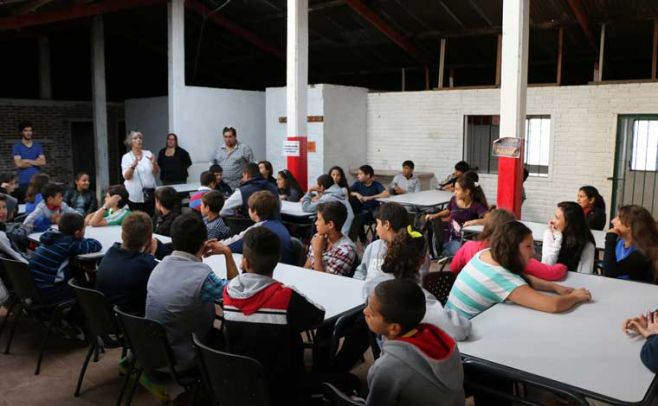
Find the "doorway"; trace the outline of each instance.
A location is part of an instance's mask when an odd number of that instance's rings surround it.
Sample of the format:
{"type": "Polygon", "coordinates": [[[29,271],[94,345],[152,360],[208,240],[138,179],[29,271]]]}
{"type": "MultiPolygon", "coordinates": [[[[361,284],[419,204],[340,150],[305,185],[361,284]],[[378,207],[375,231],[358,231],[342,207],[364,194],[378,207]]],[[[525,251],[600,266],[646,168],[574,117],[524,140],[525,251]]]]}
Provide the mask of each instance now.
{"type": "Polygon", "coordinates": [[[74,175],[80,172],[85,172],[89,174],[90,178],[90,189],[95,190],[96,175],[94,134],[94,126],[93,121],[75,121],[70,123],[71,127],[71,134],[74,175]]]}

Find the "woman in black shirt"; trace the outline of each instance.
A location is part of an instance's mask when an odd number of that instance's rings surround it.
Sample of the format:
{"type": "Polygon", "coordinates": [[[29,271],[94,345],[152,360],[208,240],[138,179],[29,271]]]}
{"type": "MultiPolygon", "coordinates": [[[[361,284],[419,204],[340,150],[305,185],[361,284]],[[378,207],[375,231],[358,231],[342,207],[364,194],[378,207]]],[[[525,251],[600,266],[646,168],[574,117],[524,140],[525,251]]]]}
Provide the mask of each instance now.
{"type": "Polygon", "coordinates": [[[178,145],[177,135],[173,133],[168,133],[167,138],[166,147],[159,151],[157,162],[160,168],[160,179],[164,185],[179,184],[187,183],[188,174],[187,170],[192,164],[189,153],[178,145]]]}

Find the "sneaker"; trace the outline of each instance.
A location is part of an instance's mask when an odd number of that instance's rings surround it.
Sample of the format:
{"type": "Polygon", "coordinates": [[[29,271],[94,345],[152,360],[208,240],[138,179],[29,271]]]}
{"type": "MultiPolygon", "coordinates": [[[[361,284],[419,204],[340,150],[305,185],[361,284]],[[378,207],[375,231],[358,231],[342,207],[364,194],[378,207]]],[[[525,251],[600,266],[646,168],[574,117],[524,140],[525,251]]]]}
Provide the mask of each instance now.
{"type": "Polygon", "coordinates": [[[119,363],[119,370],[121,375],[124,376],[128,373],[128,369],[130,365],[130,361],[129,357],[126,356],[121,359],[119,363]]]}
{"type": "Polygon", "coordinates": [[[140,377],[140,383],[142,386],[159,400],[162,402],[170,402],[170,397],[166,389],[166,386],[153,381],[153,380],[144,373],[140,377]]]}

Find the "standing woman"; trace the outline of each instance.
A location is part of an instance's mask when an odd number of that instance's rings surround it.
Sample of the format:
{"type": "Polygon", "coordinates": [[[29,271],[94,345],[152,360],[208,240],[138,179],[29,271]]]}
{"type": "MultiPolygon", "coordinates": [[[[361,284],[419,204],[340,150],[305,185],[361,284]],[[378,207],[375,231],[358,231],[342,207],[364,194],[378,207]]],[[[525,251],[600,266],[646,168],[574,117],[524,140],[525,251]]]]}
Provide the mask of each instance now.
{"type": "Polygon", "coordinates": [[[604,199],[596,188],[592,186],[584,186],[579,189],[577,197],[577,201],[583,210],[589,227],[593,230],[604,230],[606,225],[606,208],[604,199]]]}
{"type": "Polygon", "coordinates": [[[575,202],[562,202],[557,205],[554,216],[550,221],[548,229],[544,232],[542,248],[542,262],[549,265],[560,263],[566,265],[568,270],[591,274],[594,268],[595,242],[593,235],[587,224],[584,213],[579,204],[575,202]]]}
{"type": "Polygon", "coordinates": [[[125,180],[124,185],[129,194],[128,205],[132,211],[138,210],[146,212],[151,218],[154,213],[154,195],[156,184],[155,176],[159,171],[159,167],[154,156],[150,151],[142,149],[143,141],[143,133],[136,131],[130,131],[127,136],[125,142],[126,146],[131,149],[127,153],[123,155],[121,163],[122,173],[125,180]]]}
{"type": "Polygon", "coordinates": [[[187,183],[188,173],[188,169],[192,163],[188,152],[179,146],[177,136],[174,132],[167,135],[166,147],[159,151],[157,162],[160,169],[160,178],[163,185],[182,184],[187,183]]]}

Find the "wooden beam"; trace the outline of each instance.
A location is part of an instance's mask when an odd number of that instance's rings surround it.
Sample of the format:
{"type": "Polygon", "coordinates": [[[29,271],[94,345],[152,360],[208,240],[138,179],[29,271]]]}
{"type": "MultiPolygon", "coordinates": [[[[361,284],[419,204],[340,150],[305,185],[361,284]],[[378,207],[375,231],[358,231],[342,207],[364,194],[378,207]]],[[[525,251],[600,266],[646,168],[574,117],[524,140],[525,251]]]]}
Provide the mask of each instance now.
{"type": "Polygon", "coordinates": [[[556,82],[559,87],[561,85],[562,73],[563,50],[564,36],[564,29],[561,27],[558,32],[558,46],[557,65],[556,69],[557,71],[556,78],[556,82]]]}
{"type": "Polygon", "coordinates": [[[501,82],[501,66],[502,56],[501,58],[502,52],[502,34],[498,34],[497,39],[496,65],[495,82],[495,86],[500,86],[501,82]]]}
{"type": "Polygon", "coordinates": [[[446,39],[442,38],[440,42],[440,52],[439,63],[438,84],[438,88],[443,88],[444,80],[445,59],[446,43],[446,39]]]}
{"type": "Polygon", "coordinates": [[[598,82],[601,82],[603,78],[603,70],[605,42],[606,27],[605,23],[601,25],[600,38],[599,56],[598,67],[598,82]]]}
{"type": "Polygon", "coordinates": [[[429,67],[426,66],[425,69],[425,89],[428,90],[430,89],[430,76],[429,67]]]}
{"type": "Polygon", "coordinates": [[[404,92],[406,89],[406,73],[405,68],[402,68],[401,71],[401,90],[404,92]]]}
{"type": "Polygon", "coordinates": [[[658,18],[654,22],[653,36],[652,49],[652,62],[651,79],[656,81],[657,77],[658,57],[658,18]]]}
{"type": "Polygon", "coordinates": [[[476,4],[473,0],[468,0],[468,2],[472,9],[475,10],[478,15],[490,26],[494,26],[493,22],[492,21],[480,7],[480,6],[476,4]]]}
{"type": "Polygon", "coordinates": [[[438,3],[453,20],[463,29],[465,28],[465,25],[452,11],[442,0],[437,0],[438,3]]]}
{"type": "Polygon", "coordinates": [[[45,5],[52,2],[54,0],[34,0],[21,7],[14,10],[13,15],[21,15],[35,12],[40,8],[45,5]]]}
{"type": "Polygon", "coordinates": [[[581,0],[568,0],[568,3],[580,27],[587,39],[590,45],[594,51],[597,56],[599,52],[594,35],[590,25],[589,17],[585,8],[581,0]]]}

